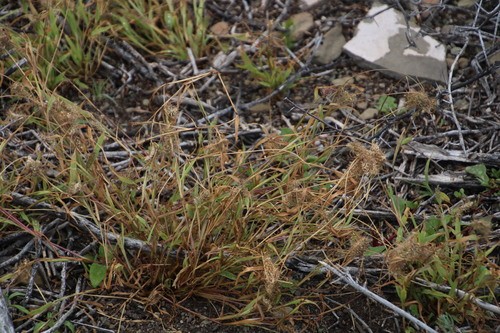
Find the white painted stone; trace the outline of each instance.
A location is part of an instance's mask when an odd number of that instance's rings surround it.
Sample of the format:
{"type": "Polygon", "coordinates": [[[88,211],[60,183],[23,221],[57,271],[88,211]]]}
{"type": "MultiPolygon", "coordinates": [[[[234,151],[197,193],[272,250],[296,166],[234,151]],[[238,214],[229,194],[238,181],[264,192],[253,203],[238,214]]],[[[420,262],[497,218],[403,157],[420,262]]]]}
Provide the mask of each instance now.
{"type": "Polygon", "coordinates": [[[368,17],[375,15],[374,19],[365,19],[359,23],[355,36],[344,46],[344,50],[354,58],[362,60],[362,63],[372,68],[381,69],[383,73],[398,77],[410,76],[433,81],[446,82],[447,74],[445,46],[431,37],[417,35],[420,29],[411,24],[411,35],[418,48],[409,47],[406,35],[407,28],[403,15],[398,11],[382,4],[375,3],[367,14],[368,17]]]}

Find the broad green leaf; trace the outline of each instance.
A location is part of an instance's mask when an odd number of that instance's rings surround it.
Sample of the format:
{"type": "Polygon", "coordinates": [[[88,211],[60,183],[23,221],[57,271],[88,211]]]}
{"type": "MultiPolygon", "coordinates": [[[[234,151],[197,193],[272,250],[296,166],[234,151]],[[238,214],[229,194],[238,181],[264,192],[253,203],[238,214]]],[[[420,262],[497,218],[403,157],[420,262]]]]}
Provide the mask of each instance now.
{"type": "Polygon", "coordinates": [[[487,174],[486,166],[483,164],[477,164],[479,165],[471,166],[468,167],[464,170],[468,173],[471,174],[476,177],[483,186],[488,186],[489,184],[490,179],[487,174]]]}
{"type": "Polygon", "coordinates": [[[221,270],[220,275],[229,279],[233,281],[236,281],[237,280],[237,276],[234,274],[228,271],[222,271],[221,270]]]}
{"type": "Polygon", "coordinates": [[[90,281],[93,288],[97,288],[101,283],[104,279],[106,275],[107,267],[104,265],[96,263],[94,263],[90,265],[90,269],[89,273],[90,277],[90,281]]]}
{"type": "Polygon", "coordinates": [[[396,99],[392,96],[382,95],[382,97],[381,95],[377,101],[376,106],[376,107],[380,112],[385,113],[389,113],[395,110],[397,107],[396,99]]]}
{"type": "Polygon", "coordinates": [[[373,247],[370,247],[365,251],[364,256],[369,256],[383,253],[384,251],[385,253],[386,247],[384,246],[377,246],[373,247]]]}
{"type": "Polygon", "coordinates": [[[75,327],[73,323],[69,321],[65,321],[64,323],[64,327],[65,325],[70,331],[74,333],[76,331],[75,327]]]}

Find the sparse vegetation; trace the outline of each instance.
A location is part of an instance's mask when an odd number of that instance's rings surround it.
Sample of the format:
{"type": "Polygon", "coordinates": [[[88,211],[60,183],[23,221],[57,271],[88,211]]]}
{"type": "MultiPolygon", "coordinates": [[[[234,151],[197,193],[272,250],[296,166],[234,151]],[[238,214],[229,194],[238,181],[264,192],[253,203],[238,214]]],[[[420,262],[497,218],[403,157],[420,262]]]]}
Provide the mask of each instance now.
{"type": "Polygon", "coordinates": [[[190,1],[184,0],[150,1],[113,1],[108,5],[111,11],[111,25],[116,37],[122,37],[131,44],[151,54],[160,54],[166,56],[172,56],[181,60],[189,60],[188,50],[191,50],[193,57],[198,58],[204,56],[207,49],[209,40],[208,29],[208,20],[205,13],[205,0],[199,0],[190,1]]]}
{"type": "MultiPolygon", "coordinates": [[[[106,297],[117,298],[122,316],[129,301],[138,298],[145,312],[158,314],[166,302],[174,309],[184,309],[183,299],[197,297],[218,309],[212,319],[220,323],[293,331],[303,322],[303,329],[317,329],[318,320],[335,311],[328,298],[344,291],[329,283],[336,279],[318,267],[318,259],[356,268],[360,279],[370,280],[369,288],[389,287],[397,295],[390,300],[426,323],[446,332],[465,325],[487,330],[496,316],[488,305],[498,308],[498,246],[494,241],[492,216],[495,207],[487,198],[498,198],[499,169],[481,163],[463,168],[479,188],[442,188],[430,182],[431,160],[422,168],[426,179],[417,185],[390,181],[389,168],[396,170],[404,149],[423,129],[405,125],[395,143],[380,139],[398,106],[394,97],[383,94],[373,104],[386,118],[351,128],[348,115],[343,122],[327,123],[334,113],[353,109],[363,89],[353,83],[340,87],[316,83],[306,89],[316,103],[293,124],[280,113],[256,127],[240,102],[242,77],[263,90],[250,97],[258,101],[263,91],[273,104],[276,90],[286,84],[286,90],[300,87],[303,82],[289,80],[296,71],[295,62],[282,60],[283,45],[259,45],[253,54],[234,46],[236,79],[222,71],[206,70],[198,74],[183,67],[194,59],[203,63],[223,45],[208,31],[212,22],[204,0],[154,1],[60,1],[21,2],[20,7],[0,16],[0,28],[4,32],[0,73],[0,281],[18,330],[76,332],[76,308],[81,308],[80,319],[92,311],[104,312],[106,297]],[[390,217],[378,218],[365,214],[364,204],[368,202],[386,209],[390,217]],[[292,259],[314,258],[310,266],[295,267],[292,259]],[[363,274],[365,260],[376,264],[363,274]],[[18,69],[6,75],[10,67],[18,69]]],[[[425,115],[436,113],[437,103],[421,88],[407,92],[405,108],[425,115]]],[[[403,328],[412,332],[412,326],[405,322],[403,328]]]]}

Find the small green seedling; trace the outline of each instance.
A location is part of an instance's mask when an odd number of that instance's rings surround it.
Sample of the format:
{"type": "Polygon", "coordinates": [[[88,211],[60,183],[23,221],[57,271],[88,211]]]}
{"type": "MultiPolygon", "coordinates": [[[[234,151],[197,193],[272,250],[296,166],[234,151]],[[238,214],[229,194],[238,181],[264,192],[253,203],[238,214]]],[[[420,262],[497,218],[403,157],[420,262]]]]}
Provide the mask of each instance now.
{"type": "Polygon", "coordinates": [[[466,172],[476,177],[480,184],[484,186],[489,187],[490,183],[490,179],[488,175],[487,174],[487,170],[485,165],[483,164],[477,164],[479,165],[470,166],[465,169],[466,172]]]}
{"type": "Polygon", "coordinates": [[[397,109],[397,103],[395,98],[391,96],[385,95],[383,95],[378,98],[376,105],[376,108],[381,112],[387,114],[392,112],[397,109]]]}

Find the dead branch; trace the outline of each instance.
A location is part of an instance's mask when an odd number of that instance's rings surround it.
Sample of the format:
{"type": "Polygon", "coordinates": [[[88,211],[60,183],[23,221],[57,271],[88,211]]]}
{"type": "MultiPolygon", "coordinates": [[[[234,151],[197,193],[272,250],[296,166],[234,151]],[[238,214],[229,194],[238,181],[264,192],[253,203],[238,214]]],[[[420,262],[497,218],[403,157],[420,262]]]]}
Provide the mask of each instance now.
{"type": "MultiPolygon", "coordinates": [[[[500,307],[483,301],[477,298],[470,293],[464,291],[459,289],[454,290],[459,298],[466,298],[468,299],[483,309],[500,315],[500,307]]],[[[426,281],[420,278],[416,278],[413,282],[419,285],[440,291],[448,293],[452,288],[448,286],[442,285],[437,284],[432,282],[426,281]]]]}
{"type": "Polygon", "coordinates": [[[403,151],[402,153],[414,155],[418,157],[440,161],[453,161],[473,164],[482,163],[492,165],[500,165],[500,153],[494,154],[477,153],[473,154],[468,154],[458,150],[443,149],[435,145],[425,144],[417,142],[410,142],[403,151]]]}
{"type": "Polygon", "coordinates": [[[324,267],[329,271],[333,273],[338,277],[344,282],[366,296],[383,305],[389,308],[394,312],[407,319],[418,327],[430,333],[437,333],[437,331],[433,329],[423,322],[413,316],[407,312],[396,306],[380,296],[372,292],[366,288],[357,283],[348,272],[345,271],[342,267],[338,266],[338,268],[330,265],[322,261],[317,262],[324,267]]]}
{"type": "Polygon", "coordinates": [[[6,333],[13,333],[15,332],[13,324],[9,314],[7,302],[6,303],[1,287],[0,289],[0,331],[6,333]]]}

